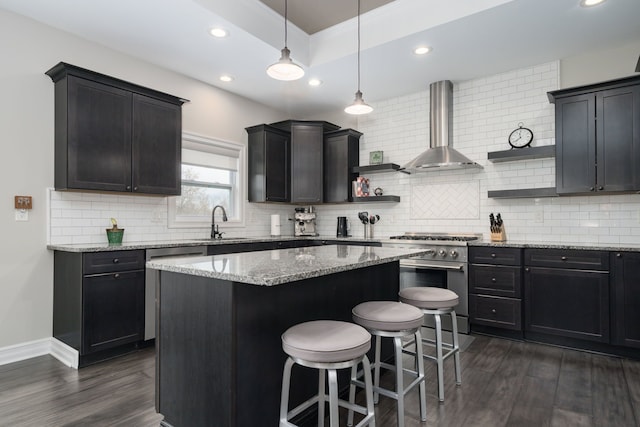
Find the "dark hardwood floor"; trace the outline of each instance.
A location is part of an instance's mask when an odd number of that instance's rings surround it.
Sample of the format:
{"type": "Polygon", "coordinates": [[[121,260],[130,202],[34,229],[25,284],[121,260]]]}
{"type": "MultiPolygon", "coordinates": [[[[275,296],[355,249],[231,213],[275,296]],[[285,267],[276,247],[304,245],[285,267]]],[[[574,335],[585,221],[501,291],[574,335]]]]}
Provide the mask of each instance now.
{"type": "MultiPolygon", "coordinates": [[[[427,426],[558,426],[640,426],[640,362],[586,353],[543,345],[478,336],[461,355],[463,370],[463,385],[456,388],[453,376],[453,359],[448,359],[445,374],[445,403],[439,405],[436,395],[434,364],[426,362],[426,371],[429,379],[427,401],[428,419],[426,423],[420,423],[416,392],[409,395],[406,411],[406,427],[427,426]]],[[[158,426],[162,417],[154,411],[154,348],[147,349],[79,370],[69,369],[48,355],[0,367],[0,426],[142,426],[158,426]]],[[[395,403],[382,396],[376,410],[378,427],[396,427],[395,403]]],[[[393,382],[392,375],[384,375],[383,382],[393,382]]],[[[256,414],[256,426],[262,426],[256,414]]]]}

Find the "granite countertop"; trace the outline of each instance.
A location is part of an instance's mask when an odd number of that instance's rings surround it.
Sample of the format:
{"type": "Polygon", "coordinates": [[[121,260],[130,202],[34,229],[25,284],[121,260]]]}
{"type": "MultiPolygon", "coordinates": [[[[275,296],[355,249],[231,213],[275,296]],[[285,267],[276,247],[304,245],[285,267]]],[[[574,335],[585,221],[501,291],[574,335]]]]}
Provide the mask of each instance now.
{"type": "Polygon", "coordinates": [[[270,286],[391,262],[417,255],[427,253],[427,251],[418,249],[369,247],[346,245],[327,245],[298,248],[269,250],[256,252],[219,255],[162,259],[147,262],[146,267],[160,270],[245,283],[257,285],[270,286]]]}
{"type": "Polygon", "coordinates": [[[345,241],[346,242],[371,242],[380,240],[364,239],[349,237],[341,237],[341,238],[321,236],[298,237],[292,236],[281,236],[273,237],[270,236],[266,237],[226,237],[222,239],[213,239],[209,238],[195,239],[166,240],[144,241],[124,242],[120,244],[109,244],[108,242],[96,243],[72,244],[51,244],[47,245],[47,249],[69,252],[99,252],[125,250],[148,249],[176,247],[199,246],[226,245],[231,244],[250,243],[309,240],[311,241],[318,240],[345,241]]]}
{"type": "Polygon", "coordinates": [[[640,242],[637,244],[627,243],[614,245],[602,243],[568,242],[557,242],[559,243],[547,242],[519,241],[518,240],[502,242],[492,242],[488,240],[481,240],[479,241],[469,242],[469,246],[484,246],[512,248],[548,249],[592,250],[613,251],[629,251],[631,252],[640,251],[640,242]]]}

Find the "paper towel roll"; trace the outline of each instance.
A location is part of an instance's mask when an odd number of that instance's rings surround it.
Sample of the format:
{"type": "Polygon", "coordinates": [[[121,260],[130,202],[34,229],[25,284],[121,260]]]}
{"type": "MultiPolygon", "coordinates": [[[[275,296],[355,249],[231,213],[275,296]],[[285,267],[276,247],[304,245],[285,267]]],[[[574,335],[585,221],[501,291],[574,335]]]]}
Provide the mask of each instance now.
{"type": "Polygon", "coordinates": [[[272,215],[271,216],[271,236],[280,236],[281,234],[281,230],[280,215],[276,214],[272,215]]]}

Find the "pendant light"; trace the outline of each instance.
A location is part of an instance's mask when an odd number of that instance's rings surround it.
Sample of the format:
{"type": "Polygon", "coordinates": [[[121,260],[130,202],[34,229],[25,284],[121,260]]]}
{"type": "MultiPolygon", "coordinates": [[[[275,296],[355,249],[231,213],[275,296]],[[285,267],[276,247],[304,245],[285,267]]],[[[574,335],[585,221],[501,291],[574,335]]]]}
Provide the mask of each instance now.
{"type": "Polygon", "coordinates": [[[267,74],[271,77],[277,80],[288,81],[297,80],[304,76],[304,71],[298,64],[294,63],[290,57],[290,51],[287,47],[287,0],[285,0],[285,10],[284,14],[285,22],[285,40],[284,47],[281,51],[281,57],[278,62],[271,65],[267,68],[267,74]]]}
{"type": "Polygon", "coordinates": [[[358,115],[367,114],[373,111],[372,107],[365,103],[363,99],[362,93],[360,90],[360,0],[358,0],[358,6],[357,25],[358,29],[357,42],[357,83],[358,89],[355,94],[355,98],[353,103],[344,109],[345,112],[349,114],[358,115]]]}

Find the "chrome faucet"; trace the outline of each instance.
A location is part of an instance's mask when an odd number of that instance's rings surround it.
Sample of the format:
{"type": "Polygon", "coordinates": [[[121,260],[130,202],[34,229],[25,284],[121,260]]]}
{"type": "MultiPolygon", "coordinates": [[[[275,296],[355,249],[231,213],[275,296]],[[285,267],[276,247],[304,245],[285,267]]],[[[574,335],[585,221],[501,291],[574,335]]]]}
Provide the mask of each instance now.
{"type": "Polygon", "coordinates": [[[224,232],[219,232],[218,224],[217,226],[215,223],[215,212],[217,208],[223,209],[222,210],[222,219],[224,222],[228,221],[227,215],[225,210],[223,206],[219,205],[215,205],[212,211],[212,219],[211,238],[213,239],[217,239],[215,238],[221,239],[224,232]]]}

